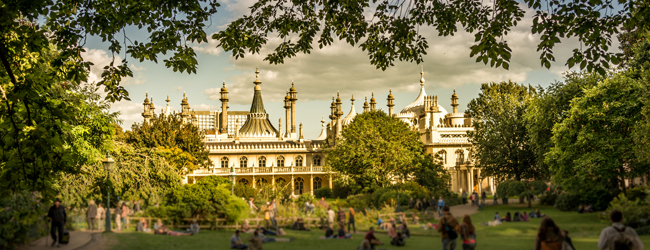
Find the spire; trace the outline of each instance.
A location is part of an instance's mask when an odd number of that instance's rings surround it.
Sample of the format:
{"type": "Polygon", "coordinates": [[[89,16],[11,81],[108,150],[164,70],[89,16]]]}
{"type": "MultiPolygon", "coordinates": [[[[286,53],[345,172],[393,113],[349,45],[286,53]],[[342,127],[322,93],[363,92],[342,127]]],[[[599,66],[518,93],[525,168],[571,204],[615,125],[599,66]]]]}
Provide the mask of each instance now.
{"type": "Polygon", "coordinates": [[[451,100],[452,100],[451,106],[453,107],[453,113],[454,115],[457,114],[457,107],[459,106],[458,101],[458,97],[456,93],[455,89],[454,87],[454,92],[453,92],[451,100]]]}
{"type": "Polygon", "coordinates": [[[376,101],[374,97],[374,92],[372,92],[372,95],[370,105],[370,111],[375,111],[376,109],[376,101]]]}
{"type": "Polygon", "coordinates": [[[354,100],[353,94],[351,99],[350,99],[353,106],[354,104],[355,98],[354,100]]]}
{"type": "Polygon", "coordinates": [[[314,140],[323,140],[327,139],[327,132],[324,118],[323,116],[321,121],[322,125],[322,129],[320,135],[314,140]]]}
{"type": "Polygon", "coordinates": [[[424,72],[423,71],[423,66],[421,66],[421,70],[420,75],[421,73],[420,85],[423,86],[424,86],[425,80],[423,76],[424,72]]]}
{"type": "Polygon", "coordinates": [[[166,106],[163,112],[163,113],[165,116],[169,116],[171,111],[169,106],[169,102],[170,102],[169,96],[167,96],[166,102],[166,106]]]}
{"type": "Polygon", "coordinates": [[[260,83],[262,83],[259,79],[259,71],[256,67],[256,78],[254,82],[255,86],[254,89],[254,94],[252,102],[250,111],[245,122],[238,131],[243,134],[243,137],[252,137],[255,135],[270,135],[272,136],[279,132],[273,126],[268,118],[263,102],[260,83]]]}
{"type": "Polygon", "coordinates": [[[363,108],[364,112],[363,110],[364,113],[369,111],[369,106],[367,97],[366,95],[364,104],[363,108]]]}

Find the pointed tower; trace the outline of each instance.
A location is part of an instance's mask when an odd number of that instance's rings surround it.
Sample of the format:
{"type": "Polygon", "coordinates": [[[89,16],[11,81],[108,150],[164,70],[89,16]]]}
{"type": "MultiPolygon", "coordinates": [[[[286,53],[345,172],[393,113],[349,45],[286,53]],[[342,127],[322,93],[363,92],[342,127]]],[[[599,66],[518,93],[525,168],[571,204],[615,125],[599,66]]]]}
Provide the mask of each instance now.
{"type": "Polygon", "coordinates": [[[342,103],[341,101],[339,92],[337,92],[336,105],[336,117],[337,121],[336,128],[336,135],[337,137],[341,134],[342,130],[342,124],[341,117],[343,116],[343,112],[341,107],[342,103]]]}
{"type": "Polygon", "coordinates": [[[254,82],[255,85],[254,90],[254,94],[251,106],[250,112],[247,116],[247,119],[240,129],[238,130],[239,134],[242,138],[247,138],[259,140],[264,138],[271,139],[275,139],[278,132],[271,123],[264,107],[262,96],[261,87],[262,82],[259,79],[259,71],[256,67],[256,78],[254,82]]]}
{"type": "Polygon", "coordinates": [[[183,98],[181,104],[181,111],[180,115],[182,119],[183,123],[187,123],[191,122],[191,117],[190,106],[187,98],[185,92],[183,94],[183,98]]]}
{"type": "Polygon", "coordinates": [[[285,134],[286,138],[291,138],[291,126],[290,128],[291,122],[291,106],[292,108],[291,101],[290,93],[288,90],[284,99],[285,117],[286,128],[286,132],[285,134]]]}
{"type": "Polygon", "coordinates": [[[323,140],[327,139],[327,132],[324,117],[322,117],[321,124],[322,122],[322,127],[320,135],[314,140],[323,140]]]}
{"type": "Polygon", "coordinates": [[[355,100],[353,96],[352,95],[351,102],[351,109],[347,116],[342,120],[342,126],[346,127],[353,121],[357,114],[355,109],[354,102],[355,100]]]}
{"type": "Polygon", "coordinates": [[[170,100],[168,95],[166,101],[166,106],[163,113],[165,117],[168,117],[171,113],[170,106],[169,108],[169,104],[170,100]]]}
{"type": "Polygon", "coordinates": [[[369,106],[367,97],[366,95],[364,104],[363,109],[363,111],[364,113],[369,112],[369,106]]]}
{"type": "Polygon", "coordinates": [[[459,106],[458,101],[458,97],[456,93],[455,88],[454,90],[451,99],[452,102],[451,105],[453,108],[453,113],[454,115],[458,113],[457,111],[458,111],[457,107],[459,106]]]}
{"type": "Polygon", "coordinates": [[[376,109],[376,104],[377,104],[375,99],[374,96],[374,92],[372,92],[372,95],[370,105],[370,109],[371,111],[375,111],[376,109]]]}
{"type": "Polygon", "coordinates": [[[221,101],[222,105],[221,119],[220,126],[220,133],[225,137],[223,138],[227,138],[228,130],[228,100],[229,102],[228,95],[228,91],[225,85],[225,81],[224,80],[220,93],[221,97],[219,100],[221,101]]]}
{"type": "Polygon", "coordinates": [[[143,106],[144,110],[142,114],[143,117],[145,122],[149,122],[152,117],[152,113],[150,110],[150,106],[151,106],[149,101],[148,92],[146,93],[146,97],[143,103],[143,106]]]}
{"type": "Polygon", "coordinates": [[[291,110],[291,133],[296,133],[296,104],[295,106],[297,99],[297,92],[294,86],[293,80],[292,82],[292,86],[290,89],[289,94],[290,92],[291,110]]]}
{"type": "Polygon", "coordinates": [[[393,107],[395,106],[394,101],[394,96],[392,94],[392,90],[393,89],[389,90],[389,94],[387,99],[387,103],[389,114],[389,116],[393,117],[393,107]]]}

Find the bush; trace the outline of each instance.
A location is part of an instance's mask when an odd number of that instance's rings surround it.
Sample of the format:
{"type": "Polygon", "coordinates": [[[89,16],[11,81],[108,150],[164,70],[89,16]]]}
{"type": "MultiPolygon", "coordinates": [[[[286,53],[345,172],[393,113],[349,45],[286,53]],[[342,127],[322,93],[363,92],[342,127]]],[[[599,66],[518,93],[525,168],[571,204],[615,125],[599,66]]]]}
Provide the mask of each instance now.
{"type": "Polygon", "coordinates": [[[579,193],[580,203],[584,205],[592,204],[596,211],[603,211],[607,209],[611,201],[617,196],[619,191],[615,190],[611,191],[605,188],[600,187],[593,188],[584,190],[579,193]]]}
{"type": "Polygon", "coordinates": [[[541,206],[542,205],[551,206],[554,206],[558,197],[558,194],[554,192],[548,192],[543,195],[539,197],[541,206]]]}
{"type": "Polygon", "coordinates": [[[177,204],[179,205],[164,206],[154,207],[150,207],[145,210],[143,216],[146,217],[162,218],[166,218],[165,224],[172,223],[178,225],[185,222],[182,220],[185,218],[190,218],[192,215],[190,211],[185,204],[177,204]]]}
{"type": "MultiPolygon", "coordinates": [[[[305,204],[308,200],[311,203],[313,203],[315,199],[314,195],[312,195],[309,193],[304,193],[298,197],[295,201],[299,207],[303,208],[305,204]]],[[[316,193],[316,190],[313,192],[316,193]]]]}
{"type": "Polygon", "coordinates": [[[647,196],[646,190],[649,189],[645,186],[638,186],[627,190],[626,195],[627,198],[632,201],[639,199],[642,202],[640,203],[645,203],[645,200],[647,196]]]}
{"type": "Polygon", "coordinates": [[[566,192],[559,195],[556,200],[555,205],[556,208],[562,211],[577,211],[578,208],[580,204],[580,199],[579,194],[566,192]]]}
{"type": "Polygon", "coordinates": [[[360,209],[364,209],[370,207],[372,202],[372,195],[370,194],[359,194],[355,195],[352,195],[347,197],[347,201],[350,206],[356,208],[360,209]]]}
{"type": "Polygon", "coordinates": [[[250,185],[246,185],[237,183],[234,187],[234,194],[239,197],[242,197],[248,200],[252,197],[256,200],[261,200],[259,199],[258,198],[258,194],[257,190],[250,185]]]}
{"type": "Polygon", "coordinates": [[[331,194],[333,198],[346,198],[347,196],[352,194],[352,191],[350,187],[349,186],[341,185],[340,183],[336,182],[334,182],[333,185],[332,192],[331,194]]]}
{"type": "Polygon", "coordinates": [[[322,187],[313,191],[314,192],[314,196],[319,199],[323,197],[328,198],[332,198],[332,190],[328,187],[322,187]]]}
{"type": "Polygon", "coordinates": [[[237,197],[231,195],[228,199],[224,206],[223,212],[225,213],[225,216],[228,222],[232,223],[245,218],[249,215],[249,209],[245,201],[237,197]]]}
{"type": "Polygon", "coordinates": [[[611,201],[609,208],[607,211],[607,217],[612,210],[616,209],[620,210],[623,214],[623,224],[635,228],[647,225],[647,219],[649,215],[648,209],[650,208],[646,205],[641,203],[639,199],[633,200],[628,199],[625,194],[621,193],[617,198],[611,201]]]}
{"type": "Polygon", "coordinates": [[[46,213],[45,206],[40,201],[40,196],[37,192],[33,192],[22,191],[0,200],[0,249],[12,249],[22,244],[28,243],[30,239],[45,234],[40,229],[39,225],[45,224],[42,215],[46,213]]]}

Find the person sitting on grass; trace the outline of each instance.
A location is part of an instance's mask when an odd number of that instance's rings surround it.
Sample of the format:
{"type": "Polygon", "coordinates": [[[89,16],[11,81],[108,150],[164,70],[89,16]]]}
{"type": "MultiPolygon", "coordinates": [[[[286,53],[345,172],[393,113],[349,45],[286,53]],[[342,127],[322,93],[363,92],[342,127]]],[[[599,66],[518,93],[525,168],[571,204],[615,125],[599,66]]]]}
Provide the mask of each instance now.
{"type": "Polygon", "coordinates": [[[388,232],[388,236],[391,238],[395,238],[397,235],[396,225],[395,224],[391,224],[389,227],[388,232]]]}
{"type": "Polygon", "coordinates": [[[529,221],[529,219],[528,215],[524,212],[523,213],[522,211],[521,216],[522,221],[527,222],[529,221]]]}
{"type": "Polygon", "coordinates": [[[255,231],[255,230],[250,227],[249,224],[248,220],[244,220],[244,221],[240,228],[240,231],[244,233],[251,233],[255,231]]]}
{"type": "Polygon", "coordinates": [[[372,246],[368,240],[364,239],[358,249],[359,250],[372,250],[372,246]]]}
{"type": "Polygon", "coordinates": [[[520,215],[519,211],[516,211],[514,214],[513,218],[512,219],[513,222],[518,222],[522,221],[521,215],[520,215]]]}
{"type": "Polygon", "coordinates": [[[240,231],[238,230],[236,230],[234,235],[231,237],[230,241],[230,245],[231,249],[248,249],[248,246],[245,244],[243,242],[240,238],[240,231]]]}
{"type": "Polygon", "coordinates": [[[499,220],[500,222],[500,217],[498,212],[497,211],[494,217],[494,220],[499,220]]]}
{"type": "Polygon", "coordinates": [[[585,206],[581,204],[579,207],[578,213],[582,214],[580,213],[585,213],[586,209],[585,206]]]}
{"type": "Polygon", "coordinates": [[[156,223],[154,225],[154,234],[163,234],[163,231],[162,230],[164,226],[161,220],[162,219],[158,219],[156,223]]]}
{"type": "Polygon", "coordinates": [[[378,228],[383,229],[384,227],[384,223],[382,219],[380,218],[378,218],[377,223],[378,228]]]}
{"type": "Polygon", "coordinates": [[[403,234],[404,238],[410,238],[410,230],[407,225],[407,223],[403,223],[402,226],[401,233],[403,234]]]}
{"type": "Polygon", "coordinates": [[[344,229],[343,228],[339,228],[338,231],[338,238],[341,239],[351,239],[352,237],[352,235],[350,234],[346,234],[344,229]]]}
{"type": "Polygon", "coordinates": [[[396,246],[404,246],[405,244],[405,240],[401,232],[398,232],[396,236],[397,237],[392,238],[391,243],[389,244],[396,246]]]}
{"type": "Polygon", "coordinates": [[[262,250],[263,248],[262,246],[263,240],[258,231],[254,231],[252,236],[249,239],[250,245],[251,243],[250,248],[252,250],[262,250]]]}
{"type": "Polygon", "coordinates": [[[512,220],[510,212],[507,212],[506,217],[500,220],[503,222],[511,222],[512,220]]]}
{"type": "Polygon", "coordinates": [[[334,232],[331,226],[328,226],[326,230],[325,231],[325,236],[319,238],[322,239],[332,239],[336,237],[334,234],[334,232]]]}
{"type": "Polygon", "coordinates": [[[586,208],[586,212],[588,213],[592,213],[595,212],[594,208],[592,204],[589,204],[586,208]]]}
{"type": "Polygon", "coordinates": [[[385,244],[380,241],[374,236],[374,227],[370,227],[370,228],[367,234],[365,235],[364,240],[367,240],[369,244],[371,249],[374,249],[375,247],[376,246],[385,244]]]}
{"type": "Polygon", "coordinates": [[[192,223],[190,225],[189,231],[193,233],[194,234],[198,234],[200,229],[200,227],[197,221],[198,220],[192,220],[192,223]]]}

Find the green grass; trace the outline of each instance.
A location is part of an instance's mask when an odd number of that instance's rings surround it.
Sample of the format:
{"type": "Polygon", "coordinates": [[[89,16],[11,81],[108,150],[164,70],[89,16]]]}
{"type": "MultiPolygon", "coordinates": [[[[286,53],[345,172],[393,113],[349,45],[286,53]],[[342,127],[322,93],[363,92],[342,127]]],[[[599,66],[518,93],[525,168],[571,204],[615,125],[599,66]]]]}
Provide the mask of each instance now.
{"type": "MultiPolygon", "coordinates": [[[[477,243],[479,249],[532,249],[540,219],[532,219],[528,222],[512,222],[494,227],[482,226],[481,223],[492,219],[496,210],[503,216],[506,212],[525,211],[533,210],[517,204],[511,204],[488,207],[484,210],[471,216],[477,230],[477,243]]],[[[213,249],[227,249],[232,231],[202,231],[201,233],[193,236],[176,237],[136,233],[118,233],[106,235],[113,249],[117,250],[132,249],[190,249],[194,250],[213,249]]],[[[561,229],[569,231],[576,249],[595,249],[601,229],[610,224],[597,218],[597,214],[580,214],[573,212],[564,212],[558,211],[551,207],[539,207],[541,211],[554,219],[561,229]]],[[[264,244],[264,249],[291,249],[334,249],[338,250],[355,249],[360,244],[363,234],[354,235],[353,239],[345,240],[323,240],[317,239],[325,233],[317,229],[310,232],[299,232],[288,230],[288,237],[293,237],[297,240],[290,242],[277,242],[264,244]]],[[[429,236],[415,236],[408,240],[405,247],[393,247],[388,244],[381,248],[390,249],[441,249],[439,233],[429,230],[425,231],[414,225],[410,229],[415,233],[425,234],[429,236]]],[[[378,233],[377,238],[386,243],[390,243],[387,235],[378,233]]],[[[642,240],[646,245],[650,245],[650,236],[641,236],[642,240]]],[[[242,239],[247,239],[250,235],[242,234],[242,239]]],[[[463,215],[455,214],[458,218],[463,215]]],[[[459,244],[458,249],[462,249],[459,244]]]]}

